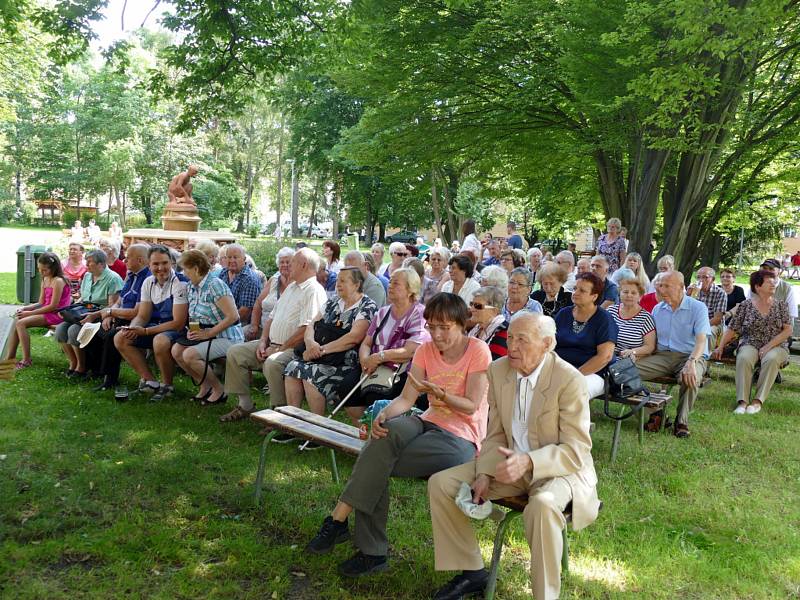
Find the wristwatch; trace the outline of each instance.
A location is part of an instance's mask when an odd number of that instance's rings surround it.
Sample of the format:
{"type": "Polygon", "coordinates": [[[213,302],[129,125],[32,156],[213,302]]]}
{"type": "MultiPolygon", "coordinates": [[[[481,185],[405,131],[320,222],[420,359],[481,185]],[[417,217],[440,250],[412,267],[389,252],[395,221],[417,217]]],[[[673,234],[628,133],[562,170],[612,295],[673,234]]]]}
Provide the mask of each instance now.
{"type": "Polygon", "coordinates": [[[379,353],[379,357],[382,362],[385,360],[385,353],[382,349],[379,353]]]}

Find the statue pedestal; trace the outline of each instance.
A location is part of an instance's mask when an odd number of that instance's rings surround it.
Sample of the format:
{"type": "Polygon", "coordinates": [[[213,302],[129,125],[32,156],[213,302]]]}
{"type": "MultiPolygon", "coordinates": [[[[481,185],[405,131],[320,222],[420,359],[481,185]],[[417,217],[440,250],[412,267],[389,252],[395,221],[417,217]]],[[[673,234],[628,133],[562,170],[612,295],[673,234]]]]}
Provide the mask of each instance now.
{"type": "Polygon", "coordinates": [[[185,204],[169,203],[164,209],[163,215],[161,218],[164,230],[171,231],[177,231],[198,232],[201,220],[196,206],[192,204],[185,204]]]}

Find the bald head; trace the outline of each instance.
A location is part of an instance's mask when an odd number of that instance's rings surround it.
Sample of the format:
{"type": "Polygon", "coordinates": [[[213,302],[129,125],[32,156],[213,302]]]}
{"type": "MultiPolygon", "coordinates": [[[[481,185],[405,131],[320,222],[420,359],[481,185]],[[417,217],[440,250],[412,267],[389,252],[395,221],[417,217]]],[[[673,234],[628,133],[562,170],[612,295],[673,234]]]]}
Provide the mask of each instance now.
{"type": "Polygon", "coordinates": [[[127,249],[125,262],[127,270],[133,273],[137,273],[147,266],[149,261],[148,255],[149,247],[148,245],[140,243],[133,244],[127,249]]]}
{"type": "Polygon", "coordinates": [[[530,375],[539,365],[547,353],[556,346],[556,326],[554,320],[550,317],[526,311],[520,311],[513,316],[508,331],[508,358],[510,366],[525,376],[530,375]]]}
{"type": "Polygon", "coordinates": [[[586,258],[581,258],[577,263],[577,274],[587,273],[591,272],[591,263],[590,259],[586,258]]]}
{"type": "Polygon", "coordinates": [[[662,272],[657,284],[657,292],[664,302],[668,302],[675,310],[681,303],[685,294],[684,277],[680,271],[669,271],[662,272]]]}

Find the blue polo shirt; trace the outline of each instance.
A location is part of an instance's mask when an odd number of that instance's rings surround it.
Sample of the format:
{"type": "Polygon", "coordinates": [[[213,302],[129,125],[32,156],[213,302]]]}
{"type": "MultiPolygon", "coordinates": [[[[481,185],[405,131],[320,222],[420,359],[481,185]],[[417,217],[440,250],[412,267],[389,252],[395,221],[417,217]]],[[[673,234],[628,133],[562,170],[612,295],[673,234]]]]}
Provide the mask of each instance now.
{"type": "Polygon", "coordinates": [[[134,308],[139,303],[141,295],[141,289],[145,279],[151,275],[149,267],[145,267],[137,273],[128,272],[121,291],[120,292],[120,307],[124,309],[134,308]]]}
{"type": "Polygon", "coordinates": [[[507,239],[507,244],[509,248],[516,249],[522,249],[523,245],[523,241],[521,236],[516,233],[512,235],[507,239]]]}
{"type": "MultiPolygon", "coordinates": [[[[696,336],[700,334],[711,335],[711,330],[707,307],[704,303],[685,295],[677,310],[673,311],[672,307],[667,302],[660,302],[653,308],[652,315],[656,325],[657,337],[657,350],[678,352],[684,354],[690,354],[694,348],[696,336]]],[[[708,337],[703,356],[708,359],[708,337]]]]}
{"type": "Polygon", "coordinates": [[[606,278],[604,282],[604,287],[603,296],[601,302],[602,303],[609,300],[615,304],[619,303],[619,289],[617,285],[608,278],[606,278]]]}

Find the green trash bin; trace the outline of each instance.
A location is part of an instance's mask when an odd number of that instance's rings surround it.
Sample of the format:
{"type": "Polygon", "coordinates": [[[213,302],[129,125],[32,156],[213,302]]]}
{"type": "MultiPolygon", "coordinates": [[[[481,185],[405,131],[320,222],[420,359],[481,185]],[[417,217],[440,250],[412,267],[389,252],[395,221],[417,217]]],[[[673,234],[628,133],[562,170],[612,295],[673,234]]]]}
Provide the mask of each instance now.
{"type": "Polygon", "coordinates": [[[37,266],[38,257],[47,251],[47,247],[39,245],[23,245],[17,251],[17,300],[24,304],[28,304],[38,301],[41,289],[41,278],[37,266]]]}

